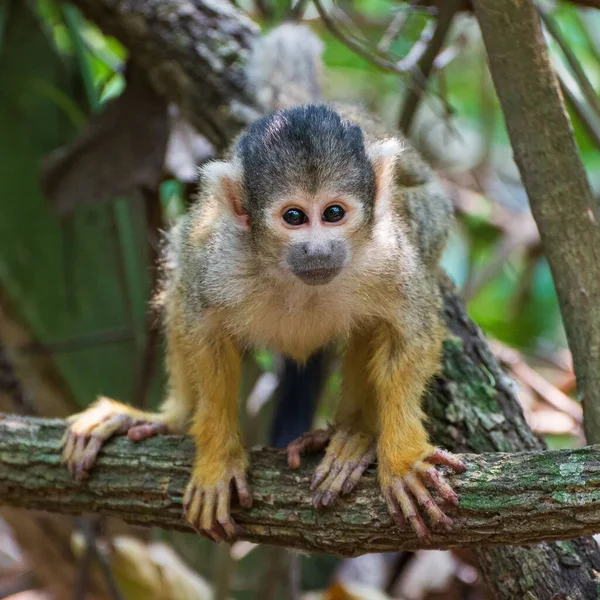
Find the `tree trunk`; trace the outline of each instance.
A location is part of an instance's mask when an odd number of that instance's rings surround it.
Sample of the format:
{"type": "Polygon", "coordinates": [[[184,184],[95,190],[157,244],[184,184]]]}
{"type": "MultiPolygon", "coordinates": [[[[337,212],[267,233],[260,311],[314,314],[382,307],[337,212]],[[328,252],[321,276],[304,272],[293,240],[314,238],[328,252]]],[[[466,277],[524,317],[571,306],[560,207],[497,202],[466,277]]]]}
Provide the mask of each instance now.
{"type": "Polygon", "coordinates": [[[553,276],[574,364],[578,390],[583,402],[586,436],[589,443],[600,443],[600,297],[600,209],[589,185],[559,88],[559,83],[549,57],[536,7],[531,0],[505,3],[500,11],[496,0],[474,0],[474,6],[488,54],[491,74],[502,106],[515,157],[553,276]]]}

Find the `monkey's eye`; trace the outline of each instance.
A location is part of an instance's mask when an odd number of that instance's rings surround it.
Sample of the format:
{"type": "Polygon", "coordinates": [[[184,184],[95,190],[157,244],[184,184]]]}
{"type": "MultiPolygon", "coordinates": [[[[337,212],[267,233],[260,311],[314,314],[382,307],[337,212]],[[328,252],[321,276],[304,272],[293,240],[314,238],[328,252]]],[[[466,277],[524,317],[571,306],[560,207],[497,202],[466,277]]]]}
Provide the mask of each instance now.
{"type": "Polygon", "coordinates": [[[323,213],[322,218],[324,221],[333,223],[341,220],[345,215],[345,210],[341,206],[337,205],[333,205],[328,207],[327,207],[323,213]]]}
{"type": "Polygon", "coordinates": [[[308,217],[304,212],[299,209],[291,208],[286,211],[283,215],[284,221],[290,225],[295,226],[300,226],[308,221],[308,217]]]}

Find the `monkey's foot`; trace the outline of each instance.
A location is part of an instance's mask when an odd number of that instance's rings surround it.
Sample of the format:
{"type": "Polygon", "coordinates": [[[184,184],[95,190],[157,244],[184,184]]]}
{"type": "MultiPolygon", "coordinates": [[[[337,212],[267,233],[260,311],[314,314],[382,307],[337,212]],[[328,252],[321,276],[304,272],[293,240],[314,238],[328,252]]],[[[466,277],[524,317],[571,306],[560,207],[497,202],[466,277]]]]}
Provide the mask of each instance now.
{"type": "Polygon", "coordinates": [[[431,495],[426,485],[436,490],[443,500],[457,507],[459,502],[457,495],[441,474],[435,469],[434,464],[444,464],[459,474],[467,469],[463,462],[450,453],[440,449],[435,449],[432,454],[421,461],[417,461],[405,476],[395,476],[386,469],[384,464],[379,463],[379,475],[383,495],[385,499],[390,513],[396,523],[400,526],[404,526],[408,522],[419,538],[426,542],[430,542],[430,533],[415,504],[414,498],[417,503],[428,516],[432,527],[448,530],[452,527],[452,521],[440,508],[431,495]]]}
{"type": "Polygon", "coordinates": [[[112,437],[127,433],[129,438],[135,441],[139,441],[158,434],[167,433],[168,428],[162,415],[142,412],[110,399],[102,397],[89,408],[83,412],[72,416],[68,418],[69,425],[62,439],[62,455],[61,462],[67,464],[70,473],[75,479],[80,480],[87,478],[104,443],[112,437]]]}
{"type": "Polygon", "coordinates": [[[213,484],[207,485],[202,477],[194,474],[187,487],[183,501],[185,515],[189,522],[199,534],[217,542],[233,539],[239,535],[241,530],[231,517],[230,507],[231,503],[231,490],[235,488],[241,506],[249,509],[252,505],[252,496],[246,480],[245,467],[239,466],[227,468],[226,474],[213,484]]]}
{"type": "Polygon", "coordinates": [[[352,432],[346,429],[339,429],[334,432],[330,430],[319,430],[305,434],[293,442],[288,447],[288,465],[292,468],[297,468],[300,464],[300,455],[306,451],[315,452],[327,447],[325,456],[315,471],[311,483],[310,490],[316,492],[313,498],[313,503],[316,508],[326,507],[334,504],[339,496],[348,494],[355,488],[363,473],[375,458],[374,438],[368,434],[352,432]]]}

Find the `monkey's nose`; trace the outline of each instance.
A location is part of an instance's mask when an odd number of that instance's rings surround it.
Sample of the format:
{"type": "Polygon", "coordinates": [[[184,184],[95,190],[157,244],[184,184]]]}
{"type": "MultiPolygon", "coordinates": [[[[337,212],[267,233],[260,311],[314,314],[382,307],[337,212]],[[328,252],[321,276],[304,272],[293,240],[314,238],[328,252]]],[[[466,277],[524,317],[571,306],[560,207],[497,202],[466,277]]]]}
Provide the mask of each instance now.
{"type": "Polygon", "coordinates": [[[325,263],[331,260],[332,254],[332,249],[324,245],[316,245],[308,243],[301,243],[301,249],[306,261],[317,265],[323,262],[325,263]]]}
{"type": "Polygon", "coordinates": [[[346,254],[344,250],[333,244],[327,245],[318,245],[307,243],[299,243],[291,248],[288,254],[288,263],[292,272],[303,281],[310,285],[321,285],[330,282],[333,278],[339,274],[343,267],[346,254]]]}

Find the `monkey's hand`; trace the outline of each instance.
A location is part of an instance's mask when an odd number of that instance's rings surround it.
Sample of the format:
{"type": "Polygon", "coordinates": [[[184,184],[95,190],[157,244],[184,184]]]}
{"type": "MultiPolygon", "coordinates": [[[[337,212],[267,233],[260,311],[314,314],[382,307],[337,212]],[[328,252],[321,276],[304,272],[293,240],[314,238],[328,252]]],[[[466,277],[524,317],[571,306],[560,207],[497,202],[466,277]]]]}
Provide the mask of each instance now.
{"type": "Polygon", "coordinates": [[[183,502],[186,518],[198,533],[216,542],[236,538],[241,530],[231,517],[230,509],[232,488],[235,488],[241,506],[249,509],[252,505],[252,496],[246,480],[246,473],[248,461],[246,455],[242,452],[240,456],[235,458],[207,457],[197,459],[192,476],[185,493],[183,502]]]}
{"type": "Polygon", "coordinates": [[[83,412],[72,416],[68,418],[69,425],[62,440],[62,455],[61,462],[66,464],[71,474],[75,479],[80,480],[87,478],[104,443],[112,437],[118,435],[127,434],[131,440],[139,441],[158,434],[167,433],[168,429],[164,416],[158,413],[149,413],[138,410],[105,397],[101,397],[89,408],[83,412]]]}
{"type": "Polygon", "coordinates": [[[287,451],[289,467],[294,469],[300,467],[300,455],[306,451],[315,452],[327,447],[325,456],[315,471],[311,483],[310,489],[315,492],[313,499],[313,505],[317,508],[330,506],[335,503],[340,494],[344,495],[348,494],[355,488],[363,473],[373,461],[375,456],[374,437],[364,433],[352,432],[347,429],[341,428],[335,431],[329,430],[319,430],[306,433],[288,445],[287,451]]]}
{"type": "Polygon", "coordinates": [[[434,465],[439,464],[446,465],[459,474],[467,469],[463,462],[449,452],[439,449],[434,449],[431,454],[422,460],[415,462],[410,470],[403,475],[397,475],[387,461],[382,461],[380,456],[378,468],[381,489],[391,515],[396,523],[400,526],[404,526],[408,522],[418,536],[425,542],[429,541],[429,531],[423,520],[415,503],[414,499],[427,514],[433,528],[450,529],[452,522],[450,518],[444,514],[431,495],[426,485],[436,490],[444,501],[454,505],[458,505],[458,496],[440,473],[435,469],[434,465]]]}

